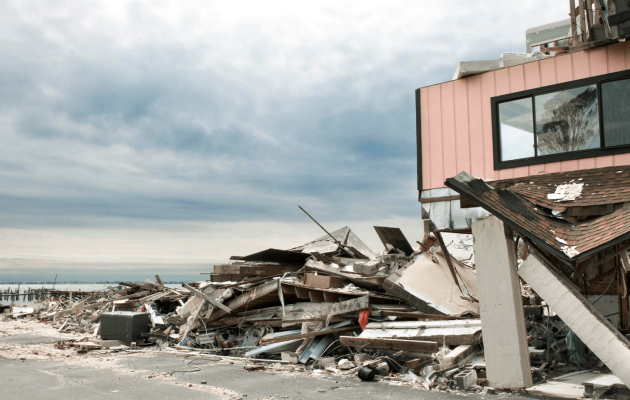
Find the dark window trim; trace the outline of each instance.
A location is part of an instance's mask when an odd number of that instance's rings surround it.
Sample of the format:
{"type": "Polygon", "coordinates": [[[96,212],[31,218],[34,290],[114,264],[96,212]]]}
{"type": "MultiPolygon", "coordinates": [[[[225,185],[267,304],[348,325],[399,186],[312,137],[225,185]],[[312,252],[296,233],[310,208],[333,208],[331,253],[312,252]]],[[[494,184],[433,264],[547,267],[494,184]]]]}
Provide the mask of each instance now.
{"type": "Polygon", "coordinates": [[[417,181],[418,197],[418,201],[421,201],[421,193],[423,189],[422,172],[422,152],[421,129],[421,89],[417,89],[415,92],[416,120],[416,130],[417,152],[417,181]]]}
{"type": "Polygon", "coordinates": [[[539,88],[493,97],[491,99],[492,126],[494,169],[499,170],[518,167],[543,164],[555,162],[613,155],[617,154],[630,153],[630,145],[624,145],[604,148],[584,150],[572,152],[540,156],[507,161],[500,161],[500,151],[501,147],[499,129],[499,122],[498,105],[503,102],[521,99],[579,87],[593,84],[597,84],[598,92],[598,106],[600,133],[603,147],[604,142],[603,117],[603,111],[601,99],[601,91],[600,84],[606,82],[618,80],[626,78],[630,78],[630,70],[623,71],[612,73],[546,86],[539,88]]]}

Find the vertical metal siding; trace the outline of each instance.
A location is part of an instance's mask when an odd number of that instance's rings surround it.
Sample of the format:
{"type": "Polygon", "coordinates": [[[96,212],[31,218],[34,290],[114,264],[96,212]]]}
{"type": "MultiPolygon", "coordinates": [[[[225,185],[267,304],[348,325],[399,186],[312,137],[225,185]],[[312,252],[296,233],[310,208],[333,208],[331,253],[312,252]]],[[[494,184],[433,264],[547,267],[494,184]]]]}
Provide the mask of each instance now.
{"type": "Polygon", "coordinates": [[[474,176],[489,180],[503,179],[530,175],[618,165],[630,165],[630,154],[625,154],[543,164],[496,171],[493,165],[493,152],[491,110],[491,97],[623,70],[630,69],[630,41],[599,48],[556,57],[469,77],[420,89],[421,117],[422,185],[424,190],[444,187],[444,180],[464,170],[474,176]]]}

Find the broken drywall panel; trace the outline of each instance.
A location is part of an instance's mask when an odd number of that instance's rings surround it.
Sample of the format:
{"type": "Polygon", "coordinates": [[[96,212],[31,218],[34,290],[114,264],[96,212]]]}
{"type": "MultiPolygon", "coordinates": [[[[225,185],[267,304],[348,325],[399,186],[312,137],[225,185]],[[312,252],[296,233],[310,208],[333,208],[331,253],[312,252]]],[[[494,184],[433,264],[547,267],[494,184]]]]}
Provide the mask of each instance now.
{"type": "Polygon", "coordinates": [[[581,294],[560,275],[547,265],[535,254],[530,254],[528,258],[522,263],[518,271],[519,276],[544,300],[584,343],[625,385],[630,386],[630,342],[581,294]]]}
{"type": "Polygon", "coordinates": [[[506,236],[505,225],[497,218],[493,216],[473,224],[472,229],[475,240],[474,245],[475,260],[483,335],[484,351],[487,368],[488,384],[495,388],[508,389],[524,388],[532,385],[531,371],[521,289],[517,273],[515,248],[512,240],[506,236]]]}
{"type": "Polygon", "coordinates": [[[426,252],[417,256],[414,260],[398,270],[387,279],[383,286],[387,292],[396,293],[392,289],[395,285],[406,292],[408,297],[415,298],[417,304],[422,304],[425,309],[419,311],[430,312],[431,308],[440,314],[451,315],[459,315],[467,311],[479,316],[479,303],[473,300],[477,297],[477,276],[473,270],[453,261],[454,268],[466,295],[471,299],[463,299],[462,294],[453,279],[446,260],[441,252],[432,253],[426,252]]]}

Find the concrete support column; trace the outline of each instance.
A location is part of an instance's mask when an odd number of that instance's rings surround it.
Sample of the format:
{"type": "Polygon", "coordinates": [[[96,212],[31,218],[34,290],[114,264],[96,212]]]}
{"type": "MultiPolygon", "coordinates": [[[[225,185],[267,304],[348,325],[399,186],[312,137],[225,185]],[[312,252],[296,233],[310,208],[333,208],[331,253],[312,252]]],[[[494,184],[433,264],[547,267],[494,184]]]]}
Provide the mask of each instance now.
{"type": "Polygon", "coordinates": [[[477,276],[483,339],[488,383],[491,387],[505,389],[514,389],[532,386],[532,380],[524,313],[519,280],[517,273],[515,248],[513,239],[506,237],[504,225],[498,218],[492,216],[471,225],[474,238],[474,251],[477,276]]]}

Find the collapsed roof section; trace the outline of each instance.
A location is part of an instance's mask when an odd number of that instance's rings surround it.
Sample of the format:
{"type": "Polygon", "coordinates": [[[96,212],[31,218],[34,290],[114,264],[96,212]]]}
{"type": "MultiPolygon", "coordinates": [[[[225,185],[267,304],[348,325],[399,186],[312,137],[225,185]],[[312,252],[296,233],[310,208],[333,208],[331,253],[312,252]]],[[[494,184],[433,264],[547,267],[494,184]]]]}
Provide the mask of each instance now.
{"type": "Polygon", "coordinates": [[[524,177],[517,179],[487,183],[464,172],[446,180],[445,185],[451,188],[502,220],[509,226],[558,258],[570,261],[584,258],[624,240],[630,238],[630,167],[613,167],[524,177]]]}

